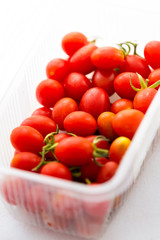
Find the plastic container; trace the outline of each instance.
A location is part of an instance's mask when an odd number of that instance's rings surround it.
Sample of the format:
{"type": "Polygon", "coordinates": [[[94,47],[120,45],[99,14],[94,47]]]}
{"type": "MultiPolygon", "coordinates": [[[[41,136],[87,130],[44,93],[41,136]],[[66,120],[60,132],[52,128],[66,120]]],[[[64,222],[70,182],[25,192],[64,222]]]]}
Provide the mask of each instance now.
{"type": "MultiPolygon", "coordinates": [[[[153,140],[159,137],[160,117],[160,92],[159,90],[146,114],[142,122],[133,139],[131,144],[122,161],[115,176],[109,181],[103,184],[96,186],[89,186],[79,183],[75,183],[32,173],[16,169],[11,169],[9,165],[14,153],[13,147],[11,146],[9,137],[12,129],[19,125],[23,119],[31,115],[34,109],[39,106],[35,97],[35,90],[38,83],[42,80],[46,78],[45,71],[45,67],[49,60],[60,55],[54,44],[54,36],[50,35],[28,58],[15,77],[6,95],[2,100],[0,106],[0,124],[1,128],[0,139],[0,183],[1,197],[6,207],[11,214],[22,222],[28,223],[52,230],[54,235],[54,231],[70,234],[74,236],[79,237],[98,239],[98,237],[106,228],[108,222],[115,211],[123,202],[128,191],[134,183],[139,174],[147,153],[152,146],[153,140]]],[[[60,39],[56,39],[56,42],[60,42],[60,39]]]]}

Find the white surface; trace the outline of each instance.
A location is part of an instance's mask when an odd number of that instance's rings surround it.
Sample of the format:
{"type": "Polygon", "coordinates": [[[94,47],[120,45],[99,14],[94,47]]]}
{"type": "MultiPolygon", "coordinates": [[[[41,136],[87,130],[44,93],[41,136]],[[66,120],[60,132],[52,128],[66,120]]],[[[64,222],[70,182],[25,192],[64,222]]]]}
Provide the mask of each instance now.
{"type": "MultiPolygon", "coordinates": [[[[76,30],[84,32],[88,36],[104,36],[108,41],[131,40],[138,40],[145,43],[150,40],[156,39],[160,41],[160,15],[158,1],[146,2],[148,1],[129,1],[125,0],[117,1],[96,1],[84,0],[78,1],[46,0],[10,0],[4,1],[0,0],[0,72],[1,94],[1,99],[17,71],[32,48],[35,42],[38,44],[47,32],[47,24],[49,24],[54,31],[56,31],[58,36],[70,31],[76,30]]],[[[160,192],[159,188],[160,176],[160,163],[158,155],[158,147],[156,147],[153,154],[150,153],[147,159],[141,175],[129,194],[125,203],[115,216],[107,228],[106,233],[99,240],[109,239],[114,240],[160,240],[160,230],[159,226],[160,222],[160,192]]],[[[30,239],[49,240],[51,239],[68,240],[73,238],[59,235],[54,235],[50,232],[35,228],[18,222],[11,217],[0,201],[0,239],[5,240],[15,239],[20,240],[30,239]]]]}

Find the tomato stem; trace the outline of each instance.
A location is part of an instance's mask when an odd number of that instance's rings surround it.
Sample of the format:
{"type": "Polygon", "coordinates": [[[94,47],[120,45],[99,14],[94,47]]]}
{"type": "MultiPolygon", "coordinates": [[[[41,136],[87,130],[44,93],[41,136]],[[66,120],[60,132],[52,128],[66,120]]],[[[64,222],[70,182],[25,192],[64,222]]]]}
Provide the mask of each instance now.
{"type": "Polygon", "coordinates": [[[73,177],[79,178],[81,175],[80,167],[75,167],[77,166],[73,167],[70,167],[69,169],[73,177]]]}
{"type": "Polygon", "coordinates": [[[104,166],[96,161],[96,157],[109,157],[109,150],[107,149],[98,148],[96,145],[101,141],[107,141],[108,143],[109,139],[108,139],[102,135],[100,135],[98,136],[94,139],[92,144],[93,148],[93,160],[95,164],[99,166],[104,166]]]}
{"type": "Polygon", "coordinates": [[[88,178],[85,178],[86,185],[87,183],[88,185],[92,183],[88,178]]]}

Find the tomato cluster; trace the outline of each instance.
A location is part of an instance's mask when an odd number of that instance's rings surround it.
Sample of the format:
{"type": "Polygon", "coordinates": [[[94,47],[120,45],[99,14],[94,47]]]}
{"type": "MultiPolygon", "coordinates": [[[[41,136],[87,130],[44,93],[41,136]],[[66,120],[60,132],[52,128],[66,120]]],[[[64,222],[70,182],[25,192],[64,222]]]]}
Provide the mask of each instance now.
{"type": "Polygon", "coordinates": [[[35,91],[36,99],[41,106],[37,109],[17,127],[11,132],[10,139],[12,144],[15,149],[15,153],[11,162],[11,167],[17,168],[42,174],[77,182],[95,184],[104,183],[113,177],[117,170],[122,158],[129,146],[136,131],[157,91],[160,77],[160,53],[158,49],[159,42],[150,42],[145,46],[144,51],[145,59],[138,55],[136,51],[137,44],[130,42],[120,43],[117,48],[110,46],[97,47],[96,41],[89,42],[86,36],[79,32],[72,32],[67,34],[62,38],[61,45],[63,50],[67,55],[66,59],[59,58],[55,58],[48,62],[46,69],[46,74],[47,78],[39,83],[35,91]],[[115,93],[119,98],[111,102],[111,96],[115,93]],[[131,47],[135,49],[131,55],[131,47]]]}
{"type": "MultiPolygon", "coordinates": [[[[54,58],[46,65],[46,79],[40,82],[35,90],[35,96],[40,106],[36,109],[11,132],[10,140],[15,152],[10,164],[11,167],[39,174],[81,183],[94,187],[111,179],[115,174],[146,112],[158,89],[160,82],[160,42],[154,41],[148,42],[144,48],[144,58],[137,54],[137,44],[130,42],[120,43],[116,48],[111,46],[97,47],[95,41],[89,42],[86,36],[79,32],[71,32],[64,36],[61,43],[62,49],[67,55],[66,59],[54,58]],[[134,53],[130,54],[133,46],[134,53]]],[[[72,229],[81,236],[92,236],[99,231],[107,213],[111,207],[115,208],[121,199],[120,195],[112,201],[86,201],[70,195],[70,191],[64,192],[60,189],[55,189],[31,182],[29,188],[27,180],[10,177],[5,178],[3,182],[1,190],[7,202],[11,204],[20,206],[33,213],[37,213],[45,226],[60,230],[72,229]]]]}

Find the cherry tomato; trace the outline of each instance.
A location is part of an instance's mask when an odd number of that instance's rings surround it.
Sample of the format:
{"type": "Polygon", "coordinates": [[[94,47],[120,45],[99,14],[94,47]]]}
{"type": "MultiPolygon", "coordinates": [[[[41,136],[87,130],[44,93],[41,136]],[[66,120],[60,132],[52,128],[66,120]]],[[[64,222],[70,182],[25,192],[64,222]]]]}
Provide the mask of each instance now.
{"type": "Polygon", "coordinates": [[[23,179],[18,177],[10,176],[6,176],[5,178],[1,180],[1,193],[7,203],[14,205],[18,205],[21,206],[25,203],[26,199],[26,190],[25,192],[26,181],[23,179]]]}
{"type": "Polygon", "coordinates": [[[60,99],[64,97],[64,89],[63,87],[58,81],[50,79],[46,79],[46,80],[41,81],[38,85],[36,89],[36,97],[39,103],[44,106],[47,107],[53,107],[56,102],[60,99]]]}
{"type": "Polygon", "coordinates": [[[69,61],[69,66],[70,72],[78,72],[86,75],[95,70],[96,67],[92,64],[90,57],[92,53],[97,47],[92,43],[91,43],[84,46],[75,52],[71,57],[69,61]]]}
{"type": "Polygon", "coordinates": [[[67,180],[72,180],[72,176],[70,171],[64,164],[54,161],[55,162],[51,162],[44,165],[41,169],[40,173],[46,175],[59,178],[67,180]]]}
{"type": "Polygon", "coordinates": [[[120,68],[120,72],[131,72],[138,73],[143,77],[146,79],[150,73],[151,71],[145,59],[137,55],[127,55],[124,59],[124,60],[121,64],[119,68],[120,68]]]}
{"type": "Polygon", "coordinates": [[[64,98],[63,98],[58,101],[57,101],[52,110],[52,119],[57,123],[60,130],[64,130],[64,127],[63,122],[66,116],[70,113],[76,111],[78,111],[78,106],[76,102],[72,98],[66,97],[64,98]]]}
{"type": "Polygon", "coordinates": [[[120,136],[124,136],[130,138],[128,139],[132,139],[143,118],[145,114],[140,111],[135,109],[126,109],[121,111],[116,114],[112,121],[112,125],[116,133],[120,136]]]}
{"type": "Polygon", "coordinates": [[[114,130],[112,125],[112,121],[115,115],[114,113],[110,112],[104,112],[100,114],[97,120],[97,124],[99,132],[101,135],[105,135],[104,136],[112,141],[113,140],[117,137],[117,133],[114,130]]]}
{"type": "Polygon", "coordinates": [[[129,138],[121,136],[121,137],[116,138],[112,143],[109,150],[109,157],[110,161],[114,161],[118,163],[122,160],[122,158],[127,150],[131,142],[131,140],[129,138]]]}
{"type": "Polygon", "coordinates": [[[83,137],[72,137],[71,135],[71,137],[64,139],[61,141],[59,143],[56,147],[55,150],[55,154],[58,159],[58,160],[64,164],[71,166],[80,166],[85,164],[90,161],[91,161],[93,148],[92,147],[92,143],[88,140],[83,137]]]}
{"type": "Polygon", "coordinates": [[[110,70],[96,69],[92,77],[92,83],[94,87],[98,87],[102,88],[106,91],[109,96],[110,96],[115,92],[113,82],[117,74],[118,73],[114,70],[110,70]]]}
{"type": "Polygon", "coordinates": [[[121,98],[125,98],[128,99],[133,100],[134,97],[136,93],[135,90],[133,90],[130,83],[130,78],[134,87],[139,88],[141,88],[140,82],[137,74],[135,73],[129,72],[125,72],[117,75],[117,76],[114,80],[114,87],[116,92],[121,98]]]}
{"type": "MultiPolygon", "coordinates": [[[[95,164],[95,161],[94,163],[93,159],[86,164],[80,167],[81,177],[82,180],[85,181],[85,179],[88,179],[93,182],[95,181],[99,171],[101,167],[95,164]]],[[[108,160],[108,159],[103,157],[101,158],[96,158],[96,161],[101,164],[105,164],[108,160]]]]}
{"type": "MultiPolygon", "coordinates": [[[[160,68],[158,68],[154,70],[149,74],[148,79],[149,79],[148,86],[152,85],[153,84],[159,80],[160,80],[160,68]]],[[[158,90],[160,85],[155,88],[156,89],[158,90]]]]}
{"type": "Polygon", "coordinates": [[[52,196],[51,202],[51,206],[53,210],[53,214],[56,216],[62,217],[64,222],[71,220],[72,220],[76,217],[77,217],[81,216],[81,212],[80,209],[82,209],[82,204],[80,200],[73,196],[68,195],[70,194],[65,194],[64,192],[59,190],[52,196]]]}
{"type": "Polygon", "coordinates": [[[113,161],[109,161],[103,165],[100,170],[97,177],[96,182],[101,183],[103,183],[111,179],[115,174],[118,168],[118,164],[115,162],[113,161]]]}
{"type": "Polygon", "coordinates": [[[88,44],[88,41],[86,36],[80,32],[69,32],[71,33],[67,33],[62,39],[62,43],[61,41],[62,48],[66,54],[70,55],[69,56],[73,55],[76,51],[87,44],[88,44]]]}
{"type": "Polygon", "coordinates": [[[67,115],[63,122],[65,130],[68,132],[74,133],[75,134],[79,136],[88,136],[94,134],[96,130],[97,125],[96,121],[92,115],[86,112],[82,111],[75,111],[67,115]]]}
{"type": "Polygon", "coordinates": [[[57,80],[58,81],[62,82],[65,78],[69,72],[68,69],[68,61],[60,58],[56,58],[52,60],[47,64],[46,69],[46,74],[49,79],[57,80]]]}
{"type": "Polygon", "coordinates": [[[79,102],[82,96],[86,91],[87,90],[91,87],[91,83],[89,79],[83,74],[75,72],[71,72],[66,78],[64,82],[64,88],[66,96],[73,98],[75,101],[79,102]]]}
{"type": "Polygon", "coordinates": [[[44,139],[42,135],[35,129],[29,126],[21,126],[14,128],[11,133],[10,138],[11,143],[13,147],[17,150],[21,152],[27,152],[25,151],[37,153],[42,151],[42,148],[44,144],[43,141],[44,139]]]}
{"type": "Polygon", "coordinates": [[[41,107],[39,108],[38,108],[35,110],[34,111],[32,114],[33,115],[40,115],[45,116],[51,118],[51,112],[52,112],[50,108],[45,107],[41,107]]]}
{"type": "MultiPolygon", "coordinates": [[[[108,141],[102,140],[100,141],[95,145],[99,148],[105,149],[109,149],[110,143],[109,145],[108,141]]],[[[99,135],[91,135],[86,137],[92,144],[94,140],[94,139],[99,135]]]]}
{"type": "Polygon", "coordinates": [[[55,142],[59,143],[60,141],[71,136],[70,134],[64,133],[59,133],[54,136],[55,140],[55,142]]]}
{"type": "Polygon", "coordinates": [[[51,195],[47,188],[44,187],[44,186],[36,184],[36,185],[31,186],[27,193],[26,199],[26,203],[25,206],[26,210],[33,213],[42,212],[47,212],[48,210],[48,202],[51,201],[51,195]]]}
{"type": "Polygon", "coordinates": [[[22,169],[23,170],[32,171],[32,169],[38,165],[41,161],[41,157],[34,153],[28,152],[20,152],[16,154],[12,159],[10,166],[14,168],[22,169]]]}
{"type": "Polygon", "coordinates": [[[119,67],[119,65],[123,62],[124,56],[123,52],[120,50],[116,48],[108,46],[104,47],[102,47],[95,49],[91,55],[91,60],[94,65],[98,68],[103,69],[113,69],[119,67]]]}
{"type": "Polygon", "coordinates": [[[152,101],[157,92],[157,90],[153,88],[146,88],[144,89],[143,89],[136,93],[135,97],[134,98],[133,103],[134,109],[136,109],[144,113],[146,113],[146,112],[152,101]]]}
{"type": "Polygon", "coordinates": [[[132,109],[133,107],[133,102],[131,100],[122,98],[123,99],[117,99],[116,102],[115,100],[111,106],[111,112],[115,113],[115,114],[123,110],[128,109],[132,109]]]}
{"type": "Polygon", "coordinates": [[[160,68],[160,41],[151,41],[147,43],[144,48],[144,55],[146,60],[150,66],[154,69],[160,68]]]}
{"type": "Polygon", "coordinates": [[[55,132],[57,128],[56,122],[52,120],[52,119],[45,116],[36,115],[32,115],[34,116],[29,117],[22,121],[21,126],[29,126],[36,129],[37,130],[41,133],[44,138],[47,134],[48,134],[52,132],[55,132]]]}
{"type": "Polygon", "coordinates": [[[97,87],[93,87],[85,92],[82,97],[79,105],[79,109],[82,111],[83,111],[90,113],[96,120],[100,114],[105,111],[109,111],[110,107],[110,100],[108,95],[105,91],[104,89],[97,87]]]}

